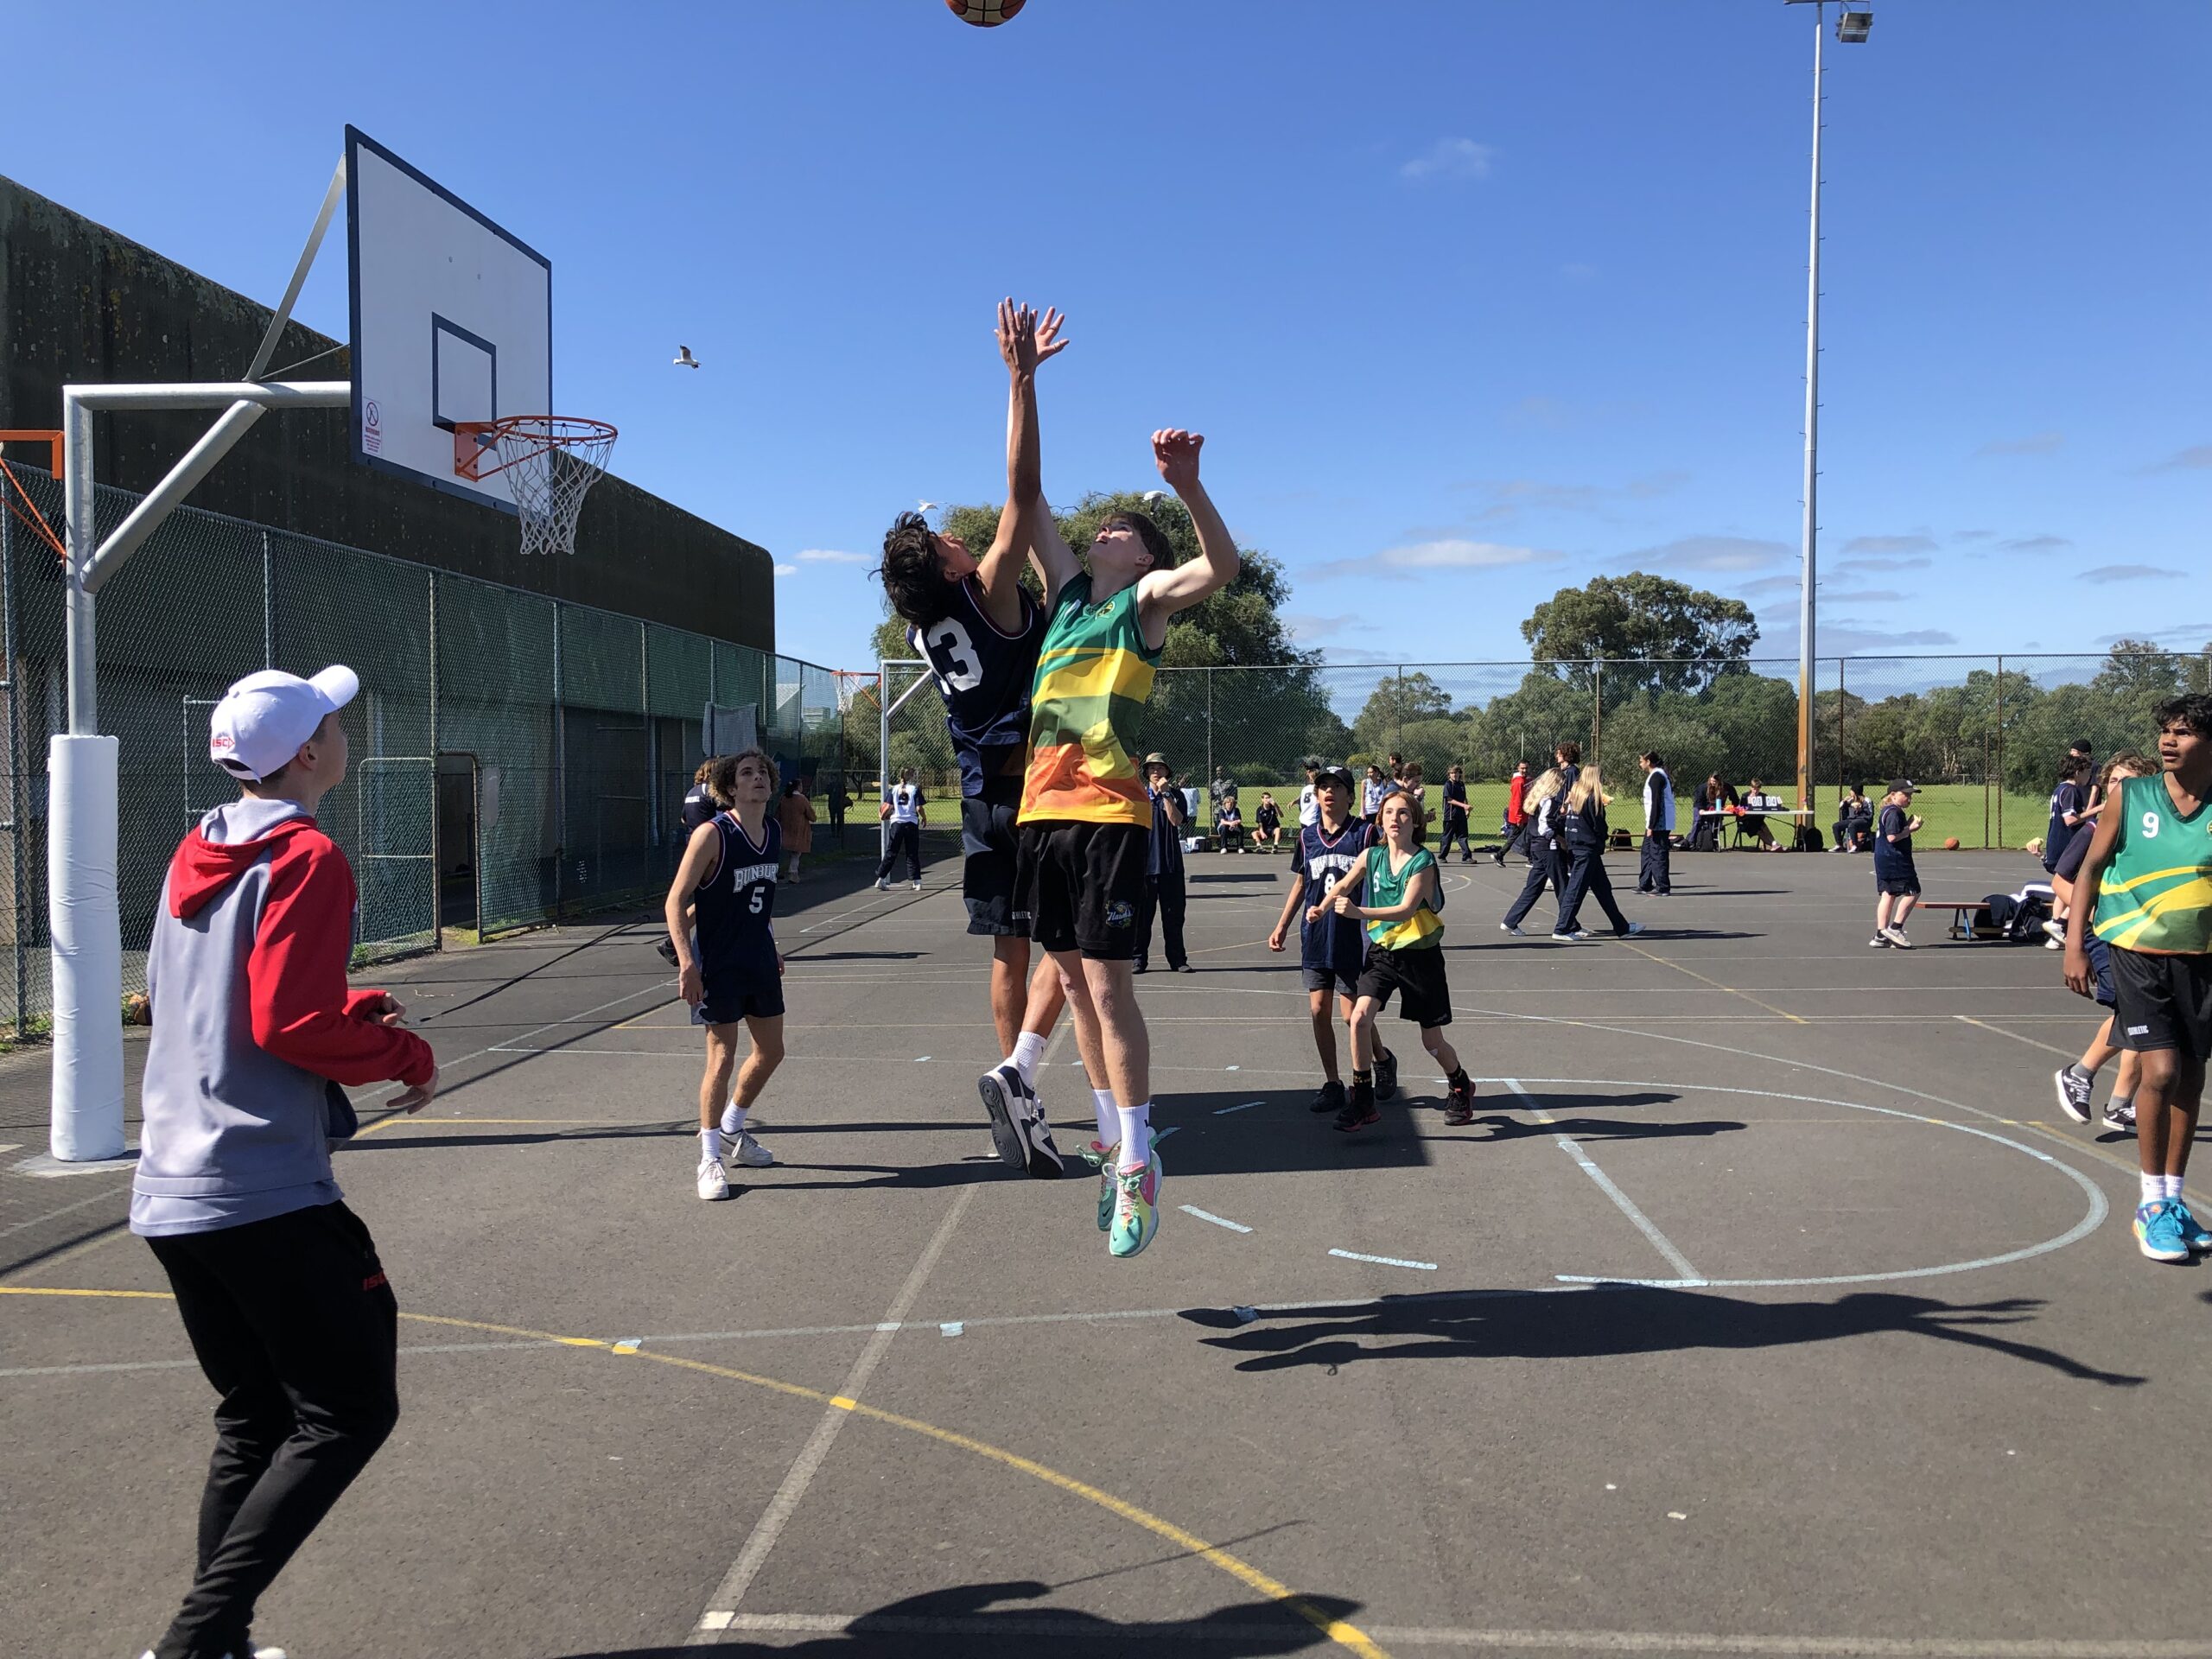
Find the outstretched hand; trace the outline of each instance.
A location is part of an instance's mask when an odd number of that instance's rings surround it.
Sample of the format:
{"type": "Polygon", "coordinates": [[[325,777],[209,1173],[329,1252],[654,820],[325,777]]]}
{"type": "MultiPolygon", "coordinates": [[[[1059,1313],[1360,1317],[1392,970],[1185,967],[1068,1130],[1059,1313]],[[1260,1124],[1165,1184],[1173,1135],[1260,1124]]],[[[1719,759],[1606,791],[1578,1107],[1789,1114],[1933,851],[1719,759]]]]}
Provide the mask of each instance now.
{"type": "Polygon", "coordinates": [[[1205,440],[1202,435],[1178,429],[1155,430],[1151,440],[1156,465],[1164,480],[1179,493],[1198,482],[1199,454],[1205,440]]]}
{"type": "Polygon", "coordinates": [[[1069,342],[1059,337],[1065,318],[1055,309],[1048,307],[1041,318],[1033,307],[1018,305],[1008,296],[999,302],[995,333],[1002,359],[1012,372],[1023,374],[1033,373],[1038,365],[1064,350],[1069,342]]]}

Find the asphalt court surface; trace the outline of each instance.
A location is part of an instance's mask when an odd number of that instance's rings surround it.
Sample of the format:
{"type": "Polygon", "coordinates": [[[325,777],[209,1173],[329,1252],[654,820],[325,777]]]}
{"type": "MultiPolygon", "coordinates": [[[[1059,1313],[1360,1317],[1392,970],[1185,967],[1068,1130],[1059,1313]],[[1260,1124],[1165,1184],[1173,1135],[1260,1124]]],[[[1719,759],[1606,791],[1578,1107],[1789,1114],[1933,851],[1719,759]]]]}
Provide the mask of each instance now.
{"type": "MultiPolygon", "coordinates": [[[[1677,858],[1675,897],[1637,899],[1629,859],[1612,872],[1643,938],[1565,947],[1497,931],[1519,871],[1452,865],[1445,918],[1458,1049],[1481,1085],[1477,1122],[1452,1130],[1414,1032],[1386,1015],[1405,1087],[1376,1129],[1345,1138],[1304,1109],[1318,1077],[1294,958],[1263,948],[1286,891],[1278,859],[1193,858],[1188,976],[1145,976],[1165,1181],[1162,1234],[1141,1258],[1113,1262],[1093,1222],[1094,1179],[1031,1182],[994,1160],[971,1079],[993,1058],[984,950],[964,935],[953,865],[884,894],[842,866],[781,894],[791,1052],[758,1113],[779,1168],[743,1173],[723,1205],[692,1195],[698,1043],[642,921],[570,927],[380,972],[440,1052],[445,1091],[423,1116],[385,1118],[359,1090],[368,1132],[338,1154],[340,1182],[376,1234],[405,1312],[399,1430],[264,1602],[257,1630],[307,1659],[403,1653],[637,1659],[699,1646],[825,1656],[999,1652],[2209,1655],[2201,1535],[2209,1280],[2142,1261],[2128,1233],[2133,1147],[2056,1118],[2048,1077],[2094,1024],[2041,949],[1950,945],[1923,916],[1915,953],[1869,950],[1872,875],[1859,858],[1740,854],[1677,858]]],[[[185,1586],[211,1406],[149,1252],[123,1230],[127,1177],[15,1172],[45,1141],[43,1056],[1,1060],[1,1478],[12,1522],[0,1589],[25,1652],[134,1655],[159,1631],[185,1586]]],[[[1963,853],[1924,861],[1929,897],[1969,899],[2018,885],[2024,859],[1963,853]]],[[[1058,1039],[1040,1084],[1066,1150],[1090,1134],[1071,1037],[1058,1039]]]]}

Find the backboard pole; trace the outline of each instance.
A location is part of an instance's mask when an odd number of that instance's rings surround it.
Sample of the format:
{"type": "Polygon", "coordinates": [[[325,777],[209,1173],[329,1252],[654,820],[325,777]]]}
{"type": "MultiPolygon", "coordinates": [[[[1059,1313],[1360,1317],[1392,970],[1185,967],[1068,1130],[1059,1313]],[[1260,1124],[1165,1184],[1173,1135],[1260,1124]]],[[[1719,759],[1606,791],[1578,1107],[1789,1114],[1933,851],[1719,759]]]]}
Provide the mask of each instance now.
{"type": "Polygon", "coordinates": [[[342,153],[288,288],[274,313],[244,378],[256,381],[265,372],[306,279],[312,268],[337,207],[347,188],[346,160],[342,153]]]}

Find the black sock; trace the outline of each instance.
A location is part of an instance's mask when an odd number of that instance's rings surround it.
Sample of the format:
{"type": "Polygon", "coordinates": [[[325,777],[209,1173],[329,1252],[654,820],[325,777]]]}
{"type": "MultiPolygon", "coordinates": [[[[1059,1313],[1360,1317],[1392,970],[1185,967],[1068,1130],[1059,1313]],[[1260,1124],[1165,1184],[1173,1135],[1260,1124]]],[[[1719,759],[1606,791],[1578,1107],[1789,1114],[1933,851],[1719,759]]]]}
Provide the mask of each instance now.
{"type": "Polygon", "coordinates": [[[1352,1083],[1354,1087],[1372,1087],[1372,1071],[1355,1069],[1352,1073],[1352,1083]]]}
{"type": "Polygon", "coordinates": [[[1447,1082],[1455,1088],[1469,1086],[1470,1081],[1463,1065],[1455,1067],[1447,1078],[1447,1082]]]}

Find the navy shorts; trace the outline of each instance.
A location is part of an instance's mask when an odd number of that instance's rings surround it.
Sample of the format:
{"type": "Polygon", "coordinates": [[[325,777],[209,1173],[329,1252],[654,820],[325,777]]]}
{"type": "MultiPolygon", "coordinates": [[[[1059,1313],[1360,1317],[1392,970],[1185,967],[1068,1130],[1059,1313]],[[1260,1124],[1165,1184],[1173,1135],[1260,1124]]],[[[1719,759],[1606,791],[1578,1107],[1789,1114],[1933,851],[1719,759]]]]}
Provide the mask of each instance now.
{"type": "Polygon", "coordinates": [[[704,976],[702,1001],[692,1009],[691,1020],[696,1026],[724,1025],[748,1018],[780,1018],[785,1011],[781,979],[772,957],[763,969],[757,965],[738,969],[726,969],[704,976]]]}
{"type": "Polygon", "coordinates": [[[1878,893],[1893,896],[1919,896],[1922,891],[1915,866],[1910,861],[1885,861],[1878,857],[1873,866],[1878,893]]]}
{"type": "Polygon", "coordinates": [[[1357,1000],[1358,993],[1359,969],[1335,967],[1325,963],[1302,961],[1300,964],[1301,986],[1308,992],[1325,991],[1333,988],[1342,996],[1357,1000]]]}
{"type": "Polygon", "coordinates": [[[1018,841],[1017,823],[1021,784],[1019,779],[988,779],[982,794],[962,799],[963,895],[969,915],[968,933],[981,936],[1027,938],[1028,915],[1017,911],[1018,841]]]}

